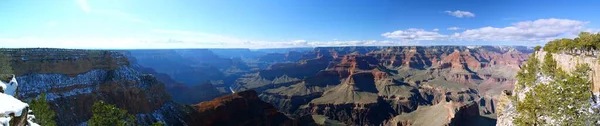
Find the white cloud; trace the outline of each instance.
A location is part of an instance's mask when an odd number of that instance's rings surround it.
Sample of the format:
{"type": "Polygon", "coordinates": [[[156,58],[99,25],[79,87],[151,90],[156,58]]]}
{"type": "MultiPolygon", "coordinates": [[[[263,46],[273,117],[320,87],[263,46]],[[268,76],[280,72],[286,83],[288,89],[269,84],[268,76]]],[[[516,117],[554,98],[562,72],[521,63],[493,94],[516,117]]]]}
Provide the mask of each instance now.
{"type": "Polygon", "coordinates": [[[411,28],[404,30],[399,30],[392,32],[387,32],[380,35],[383,36],[387,38],[402,40],[407,41],[412,41],[417,40],[415,41],[424,40],[437,40],[446,38],[449,36],[440,34],[434,30],[435,31],[426,31],[422,29],[411,28]]]}
{"type": "Polygon", "coordinates": [[[458,27],[450,27],[446,29],[449,30],[459,30],[463,28],[458,27]]]}
{"type": "Polygon", "coordinates": [[[540,19],[533,21],[526,21],[514,23],[510,26],[497,28],[498,27],[486,27],[475,29],[470,29],[465,31],[461,33],[456,33],[450,37],[453,39],[461,40],[465,40],[494,41],[507,41],[530,42],[545,42],[554,39],[564,37],[570,37],[577,34],[582,31],[584,27],[588,22],[574,20],[564,19],[559,19],[552,18],[548,19],[540,19]]]}
{"type": "Polygon", "coordinates": [[[88,4],[87,0],[76,0],[77,3],[84,12],[89,13],[92,11],[90,6],[88,4]]]}
{"type": "Polygon", "coordinates": [[[440,30],[438,28],[434,28],[433,30],[434,32],[438,32],[440,30]]]}
{"type": "Polygon", "coordinates": [[[444,12],[450,15],[453,16],[460,18],[467,17],[475,17],[475,14],[471,12],[467,11],[455,10],[457,11],[446,11],[444,12]]]}
{"type": "MultiPolygon", "coordinates": [[[[504,27],[485,27],[474,29],[468,29],[462,32],[458,32],[450,35],[441,34],[434,31],[426,31],[422,29],[417,29],[413,28],[409,29],[383,33],[382,36],[393,39],[406,40],[441,40],[464,41],[476,41],[499,42],[535,42],[533,43],[545,42],[559,38],[570,38],[575,37],[578,33],[583,31],[594,32],[599,32],[599,29],[592,29],[590,28],[584,29],[584,26],[588,24],[588,22],[575,20],[549,18],[551,19],[540,19],[533,21],[525,21],[514,23],[510,26],[504,27]]],[[[463,29],[456,27],[450,27],[448,30],[463,29]]]]}

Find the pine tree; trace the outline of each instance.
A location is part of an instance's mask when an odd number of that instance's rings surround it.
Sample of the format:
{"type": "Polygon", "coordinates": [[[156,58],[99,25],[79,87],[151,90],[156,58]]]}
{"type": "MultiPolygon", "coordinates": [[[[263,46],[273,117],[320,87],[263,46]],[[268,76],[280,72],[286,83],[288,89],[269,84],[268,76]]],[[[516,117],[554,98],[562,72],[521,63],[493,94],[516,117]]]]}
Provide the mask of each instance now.
{"type": "Polygon", "coordinates": [[[517,79],[519,80],[515,88],[519,89],[524,87],[533,85],[537,79],[536,75],[538,71],[539,68],[538,63],[539,65],[539,60],[537,59],[535,55],[537,52],[530,55],[529,59],[517,74],[517,79]]]}
{"type": "Polygon", "coordinates": [[[46,94],[42,92],[38,98],[33,100],[29,104],[30,109],[34,112],[35,118],[35,122],[41,125],[48,126],[55,126],[57,125],[54,119],[56,115],[54,111],[50,109],[50,107],[46,100],[46,94]]]}
{"type": "Polygon", "coordinates": [[[91,126],[131,126],[135,125],[136,120],[134,116],[130,114],[128,114],[126,110],[122,110],[111,104],[107,104],[102,101],[99,101],[93,104],[92,111],[93,115],[91,119],[86,123],[91,126]]]}
{"type": "Polygon", "coordinates": [[[578,64],[573,72],[571,72],[571,75],[567,76],[565,81],[559,81],[560,87],[562,88],[558,88],[557,91],[562,100],[558,101],[555,103],[561,111],[560,115],[555,116],[554,119],[563,123],[562,125],[586,125],[591,118],[591,113],[588,113],[587,110],[591,105],[589,100],[592,96],[590,91],[591,89],[591,82],[588,76],[588,72],[591,70],[588,64],[578,64]]]}
{"type": "Polygon", "coordinates": [[[2,53],[0,53],[0,74],[12,74],[14,73],[10,64],[10,60],[12,59],[8,56],[2,53]]]}
{"type": "Polygon", "coordinates": [[[8,56],[2,53],[0,53],[0,80],[5,81],[10,81],[11,77],[12,78],[11,74],[14,74],[13,70],[10,64],[10,62],[11,58],[8,56]]]}
{"type": "Polygon", "coordinates": [[[152,126],[164,126],[165,124],[161,122],[156,122],[151,125],[152,126]]]}
{"type": "Polygon", "coordinates": [[[554,77],[555,70],[559,67],[557,67],[557,63],[556,61],[553,57],[551,53],[546,53],[544,57],[544,61],[542,65],[541,71],[543,75],[554,77]]]}

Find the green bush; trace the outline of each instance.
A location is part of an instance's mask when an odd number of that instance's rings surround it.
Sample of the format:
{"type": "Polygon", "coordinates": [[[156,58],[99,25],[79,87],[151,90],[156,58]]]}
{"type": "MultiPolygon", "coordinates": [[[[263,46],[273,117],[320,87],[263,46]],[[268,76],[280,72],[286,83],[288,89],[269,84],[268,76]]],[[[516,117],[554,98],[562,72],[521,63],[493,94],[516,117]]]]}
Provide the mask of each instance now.
{"type": "Polygon", "coordinates": [[[136,118],[125,110],[120,109],[115,106],[111,104],[107,104],[102,101],[99,101],[93,104],[92,111],[93,115],[91,119],[89,120],[88,120],[87,124],[91,126],[132,126],[136,125],[136,118]]]}
{"type": "Polygon", "coordinates": [[[57,125],[54,119],[56,115],[54,111],[50,109],[50,107],[46,100],[46,95],[45,93],[41,93],[39,97],[36,99],[32,100],[29,104],[30,109],[34,112],[35,117],[34,122],[44,126],[55,126],[57,125]]]}

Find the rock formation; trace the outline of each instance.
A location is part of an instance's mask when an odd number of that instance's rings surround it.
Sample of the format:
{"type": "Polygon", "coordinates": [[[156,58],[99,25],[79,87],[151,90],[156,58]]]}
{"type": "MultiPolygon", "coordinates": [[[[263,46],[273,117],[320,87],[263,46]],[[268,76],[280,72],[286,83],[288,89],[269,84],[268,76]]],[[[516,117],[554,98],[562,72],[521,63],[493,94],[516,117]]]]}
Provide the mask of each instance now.
{"type": "Polygon", "coordinates": [[[283,114],[278,112],[277,109],[270,104],[262,101],[258,98],[258,94],[252,90],[238,92],[230,95],[222,96],[210,101],[202,102],[193,106],[196,111],[197,111],[189,123],[191,125],[214,126],[237,125],[257,125],[268,126],[289,125],[294,124],[292,120],[283,114]]]}
{"type": "MultiPolygon", "coordinates": [[[[325,69],[309,71],[297,63],[275,63],[267,70],[243,76],[234,83],[234,90],[256,89],[260,94],[260,98],[272,104],[287,115],[298,118],[308,115],[319,115],[351,125],[378,125],[389,121],[395,116],[414,112],[419,108],[447,102],[453,102],[457,104],[456,109],[469,105],[468,110],[476,110],[479,124],[490,124],[495,116],[496,101],[502,90],[511,90],[515,80],[514,76],[528,56],[531,50],[519,47],[493,47],[489,46],[475,47],[453,46],[409,47],[355,48],[319,48],[306,52],[303,57],[309,57],[328,61],[318,61],[329,64],[325,69]],[[295,79],[285,79],[284,83],[275,83],[274,79],[282,77],[290,77],[295,79]]],[[[304,61],[313,61],[316,59],[304,59],[304,61]]],[[[451,121],[445,121],[447,125],[451,121]]],[[[454,120],[463,120],[458,118],[454,120]]]]}
{"type": "Polygon", "coordinates": [[[152,76],[140,73],[131,68],[127,59],[121,53],[112,51],[71,50],[65,49],[11,49],[2,51],[12,57],[11,65],[15,70],[19,84],[18,88],[19,92],[17,97],[21,99],[31,99],[37,97],[42,91],[47,94],[46,99],[59,118],[56,120],[58,125],[77,125],[85,123],[91,116],[91,108],[94,102],[101,100],[126,110],[136,116],[140,125],[146,125],[158,121],[162,121],[171,124],[185,124],[183,120],[184,116],[185,107],[177,104],[173,102],[165,90],[165,85],[152,76]]]}

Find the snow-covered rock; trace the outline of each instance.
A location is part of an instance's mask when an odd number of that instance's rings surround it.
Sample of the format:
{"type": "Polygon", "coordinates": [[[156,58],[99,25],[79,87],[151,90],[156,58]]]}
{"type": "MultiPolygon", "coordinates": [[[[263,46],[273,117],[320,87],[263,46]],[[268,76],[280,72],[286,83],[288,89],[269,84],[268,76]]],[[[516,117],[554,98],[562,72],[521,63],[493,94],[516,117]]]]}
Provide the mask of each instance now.
{"type": "MultiPolygon", "coordinates": [[[[0,125],[5,126],[10,126],[11,122],[9,122],[13,119],[19,118],[25,120],[26,120],[27,125],[32,126],[39,126],[31,121],[36,117],[32,115],[28,115],[28,114],[30,110],[28,110],[28,104],[21,101],[13,97],[16,93],[17,86],[18,84],[15,79],[14,74],[13,77],[11,81],[7,83],[5,83],[0,81],[0,87],[4,91],[6,91],[4,93],[0,93],[0,125]],[[20,116],[25,116],[24,115],[28,117],[22,117],[20,116]],[[27,111],[24,114],[23,111],[27,111]]],[[[19,124],[21,122],[12,122],[14,123],[18,123],[16,124],[12,124],[13,125],[22,125],[24,124],[19,124]]]]}
{"type": "Polygon", "coordinates": [[[0,89],[1,87],[3,92],[4,90],[4,94],[10,95],[12,96],[16,95],[16,90],[18,86],[18,84],[13,74],[12,77],[13,75],[12,79],[8,82],[4,82],[0,81],[0,89]]]}

